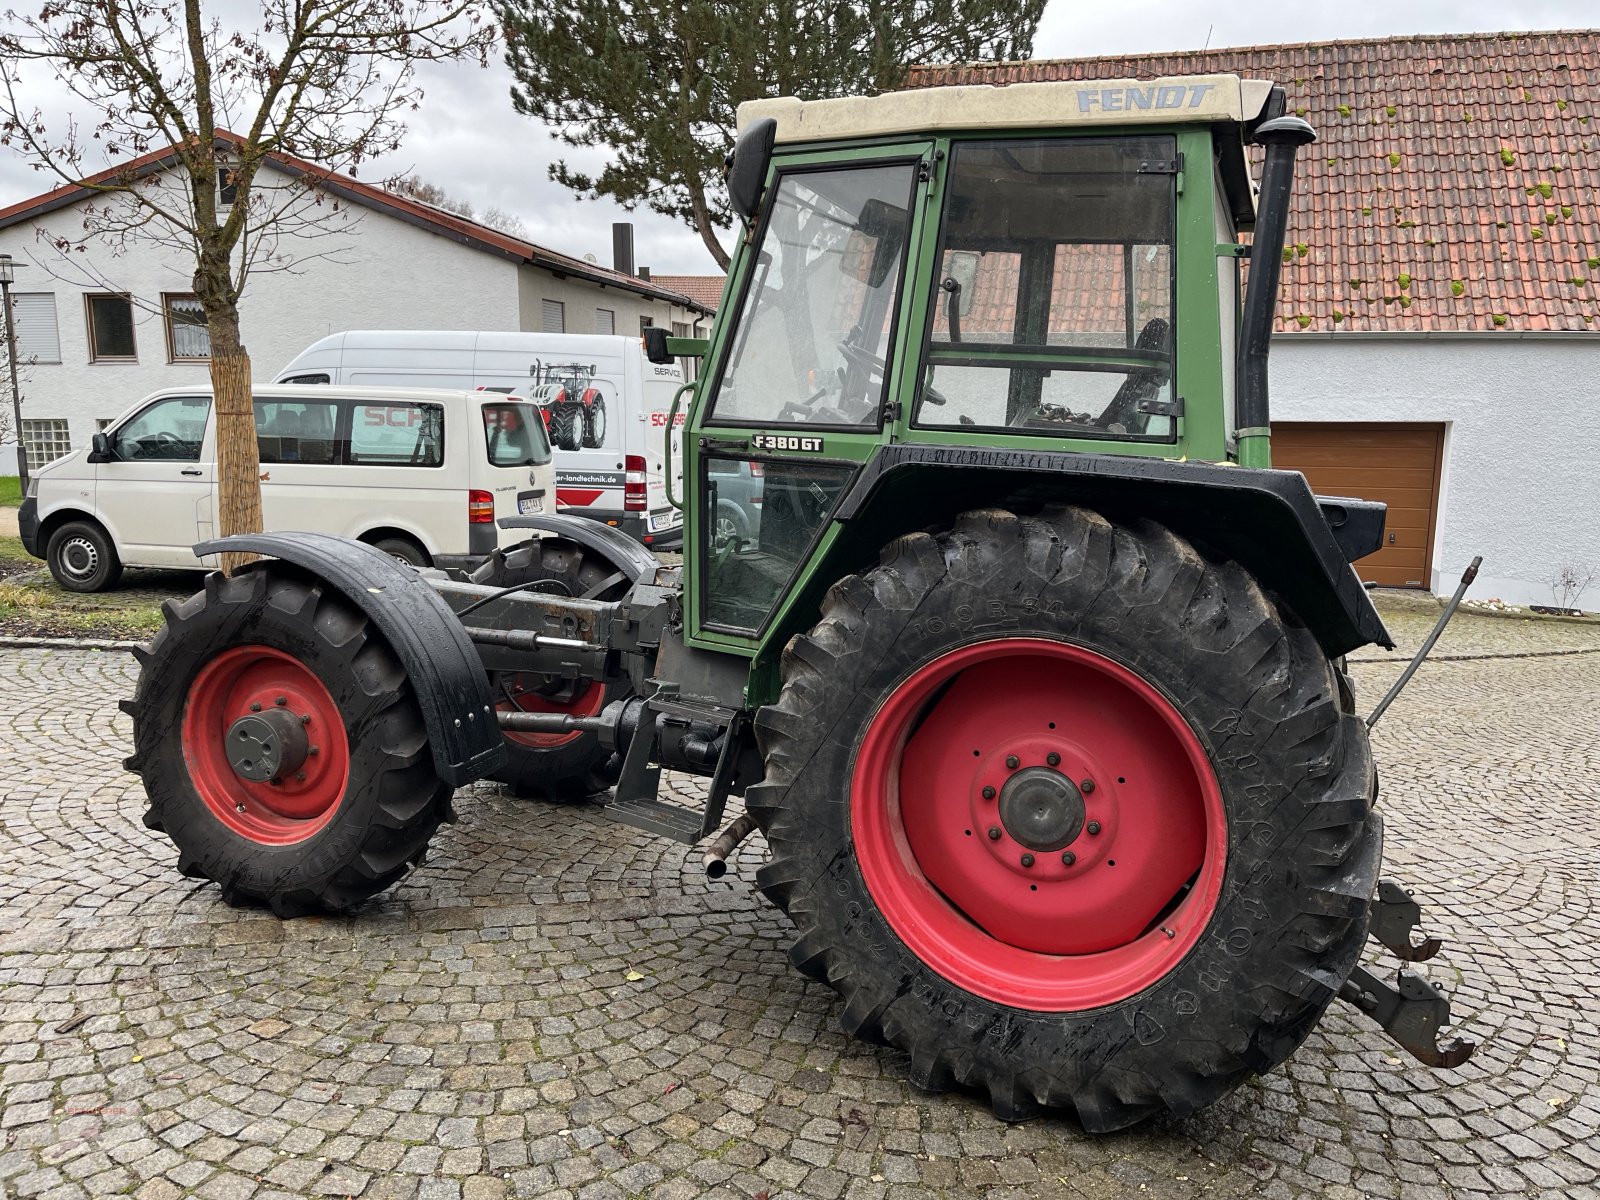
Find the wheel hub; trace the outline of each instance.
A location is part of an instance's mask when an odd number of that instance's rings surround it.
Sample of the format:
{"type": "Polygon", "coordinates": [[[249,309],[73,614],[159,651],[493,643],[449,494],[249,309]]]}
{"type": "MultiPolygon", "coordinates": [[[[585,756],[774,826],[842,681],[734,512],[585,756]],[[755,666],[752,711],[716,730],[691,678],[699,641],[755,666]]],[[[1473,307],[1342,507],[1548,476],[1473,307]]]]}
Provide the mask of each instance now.
{"type": "Polygon", "coordinates": [[[285,708],[274,708],[240,717],[229,727],[226,737],[226,756],[235,773],[246,781],[259,782],[281,779],[284,775],[298,771],[307,759],[310,745],[302,719],[285,708]]]}
{"type": "Polygon", "coordinates": [[[1051,852],[1062,850],[1076,840],[1085,826],[1086,810],[1084,798],[1078,786],[1063,774],[1048,767],[1029,767],[1014,774],[1000,792],[998,808],[1001,823],[1010,837],[1030,851],[1051,852]]]}

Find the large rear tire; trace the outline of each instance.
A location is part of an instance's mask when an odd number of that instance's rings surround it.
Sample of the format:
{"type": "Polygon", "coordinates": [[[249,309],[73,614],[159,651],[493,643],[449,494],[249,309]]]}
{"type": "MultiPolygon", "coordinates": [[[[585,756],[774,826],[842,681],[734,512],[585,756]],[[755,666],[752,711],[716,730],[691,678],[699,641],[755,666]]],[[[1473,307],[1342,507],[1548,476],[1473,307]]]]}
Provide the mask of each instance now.
{"type": "MultiPolygon", "coordinates": [[[[505,732],[506,760],[491,776],[519,795],[566,802],[579,801],[608,789],[611,781],[603,769],[611,754],[593,733],[542,734],[505,732]]],[[[537,589],[551,594],[613,601],[626,593],[631,582],[599,554],[566,539],[545,537],[496,552],[470,576],[472,582],[498,588],[538,583],[537,589]]],[[[579,716],[595,716],[609,703],[629,694],[625,680],[561,681],[509,672],[490,672],[490,687],[499,711],[558,712],[579,716]]]]}
{"type": "Polygon", "coordinates": [[[1359,957],[1381,851],[1381,823],[1369,813],[1377,784],[1363,724],[1343,706],[1333,666],[1309,632],[1237,565],[1210,561],[1162,525],[1113,523],[1087,510],[1058,505],[1029,520],[997,509],[964,514],[946,533],[906,535],[885,548],[878,567],[834,585],[818,625],[785,648],[781,696],[756,719],[767,775],[746,797],[772,848],[759,884],[799,927],[792,961],[842,995],[845,1030],[907,1050],[914,1082],[932,1088],[958,1081],[986,1090],[999,1117],[1021,1119],[1042,1105],[1072,1108],[1089,1130],[1114,1130],[1163,1111],[1182,1117],[1284,1060],[1309,1033],[1359,957]]]}
{"type": "Polygon", "coordinates": [[[450,818],[450,787],[435,776],[423,716],[404,669],[380,632],[346,599],[295,567],[259,562],[230,577],[210,574],[201,593],[164,607],[167,624],[138,656],[142,670],[131,705],[135,752],[124,765],[141,775],[150,801],[144,824],[172,839],[183,875],[215,881],[230,905],[267,905],[280,917],[347,908],[386,889],[420,862],[439,823],[450,818]]]}
{"type": "Polygon", "coordinates": [[[558,450],[572,451],[580,448],[581,432],[583,421],[581,405],[563,402],[551,407],[547,429],[552,445],[558,450]]]}

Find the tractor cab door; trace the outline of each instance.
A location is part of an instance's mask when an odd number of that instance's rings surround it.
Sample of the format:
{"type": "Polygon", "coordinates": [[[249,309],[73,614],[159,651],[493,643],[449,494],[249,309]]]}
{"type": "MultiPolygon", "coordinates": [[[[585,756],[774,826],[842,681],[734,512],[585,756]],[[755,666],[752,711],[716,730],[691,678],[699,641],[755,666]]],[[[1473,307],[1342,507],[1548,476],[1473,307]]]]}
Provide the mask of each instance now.
{"type": "Polygon", "coordinates": [[[686,560],[689,577],[691,639],[731,649],[751,647],[800,572],[856,469],[882,441],[891,380],[898,368],[904,273],[917,248],[918,214],[932,149],[922,145],[782,159],[770,179],[757,237],[740,258],[735,318],[720,330],[711,356],[709,384],[695,406],[688,433],[685,484],[691,498],[686,560]]]}

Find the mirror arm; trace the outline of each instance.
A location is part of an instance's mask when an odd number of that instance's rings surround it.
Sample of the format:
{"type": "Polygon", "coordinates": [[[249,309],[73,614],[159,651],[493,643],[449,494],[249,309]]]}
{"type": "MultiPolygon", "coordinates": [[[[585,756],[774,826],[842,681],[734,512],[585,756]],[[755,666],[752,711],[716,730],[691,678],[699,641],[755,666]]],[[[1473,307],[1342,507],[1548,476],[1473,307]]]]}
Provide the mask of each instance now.
{"type": "Polygon", "coordinates": [[[951,344],[961,342],[960,321],[960,305],[962,286],[956,279],[947,277],[940,285],[947,294],[946,305],[947,322],[949,327],[951,344]]]}

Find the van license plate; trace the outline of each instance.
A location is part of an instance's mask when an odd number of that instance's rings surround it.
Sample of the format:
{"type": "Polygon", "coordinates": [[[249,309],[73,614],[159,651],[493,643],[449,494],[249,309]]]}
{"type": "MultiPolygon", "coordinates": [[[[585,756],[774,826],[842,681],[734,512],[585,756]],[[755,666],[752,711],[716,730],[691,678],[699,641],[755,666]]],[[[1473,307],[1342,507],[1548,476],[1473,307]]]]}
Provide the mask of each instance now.
{"type": "Polygon", "coordinates": [[[523,515],[543,513],[544,502],[542,496],[533,496],[531,497],[520,497],[518,501],[518,512],[523,515]]]}

